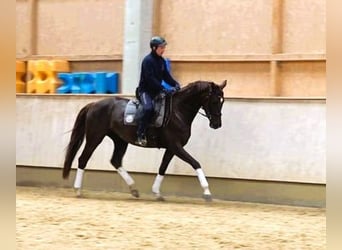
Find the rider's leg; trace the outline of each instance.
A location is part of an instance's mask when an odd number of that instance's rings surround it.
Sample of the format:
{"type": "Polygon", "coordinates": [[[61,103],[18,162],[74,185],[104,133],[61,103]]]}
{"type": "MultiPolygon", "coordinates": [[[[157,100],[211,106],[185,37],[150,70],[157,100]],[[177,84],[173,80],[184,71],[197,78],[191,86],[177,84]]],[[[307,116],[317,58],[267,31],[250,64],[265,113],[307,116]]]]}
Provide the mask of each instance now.
{"type": "Polygon", "coordinates": [[[137,133],[138,138],[137,143],[141,145],[144,144],[146,145],[147,141],[146,140],[146,130],[147,126],[150,122],[152,118],[153,114],[153,106],[152,99],[146,92],[142,92],[140,96],[141,102],[143,106],[143,115],[139,123],[137,133]]]}

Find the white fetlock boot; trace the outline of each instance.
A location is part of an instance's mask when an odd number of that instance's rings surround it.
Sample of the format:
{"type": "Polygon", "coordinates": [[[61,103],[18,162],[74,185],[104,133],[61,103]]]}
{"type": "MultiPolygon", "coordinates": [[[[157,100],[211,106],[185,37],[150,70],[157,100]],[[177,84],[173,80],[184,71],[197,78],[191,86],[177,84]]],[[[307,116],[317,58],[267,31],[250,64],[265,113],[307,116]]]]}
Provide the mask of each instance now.
{"type": "Polygon", "coordinates": [[[83,177],[85,170],[78,168],[77,169],[76,175],[74,183],[74,187],[76,194],[77,197],[81,197],[81,192],[83,177]]]}
{"type": "Polygon", "coordinates": [[[160,191],[160,187],[162,182],[164,178],[164,176],[158,174],[156,177],[152,187],[152,191],[156,197],[156,199],[160,201],[164,201],[165,200],[163,196],[161,195],[160,191]]]}
{"type": "Polygon", "coordinates": [[[138,191],[135,186],[135,183],[133,179],[123,167],[119,167],[117,170],[119,174],[124,180],[129,187],[132,196],[133,196],[137,198],[140,196],[138,191]]]}
{"type": "Polygon", "coordinates": [[[203,195],[202,196],[205,200],[209,202],[212,201],[212,197],[211,193],[209,189],[209,185],[204,174],[203,170],[200,168],[198,169],[196,169],[197,174],[201,185],[204,191],[203,195]]]}

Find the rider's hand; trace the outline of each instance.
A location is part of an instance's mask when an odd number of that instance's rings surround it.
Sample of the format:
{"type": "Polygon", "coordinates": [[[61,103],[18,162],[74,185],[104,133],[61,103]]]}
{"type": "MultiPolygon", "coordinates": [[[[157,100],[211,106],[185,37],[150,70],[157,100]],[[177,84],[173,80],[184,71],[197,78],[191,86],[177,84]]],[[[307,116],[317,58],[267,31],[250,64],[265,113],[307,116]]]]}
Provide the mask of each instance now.
{"type": "Polygon", "coordinates": [[[176,87],[171,87],[170,89],[171,93],[173,93],[177,91],[176,87]]]}
{"type": "Polygon", "coordinates": [[[172,94],[177,91],[175,87],[170,87],[172,88],[168,88],[166,89],[165,87],[164,92],[168,94],[172,94]]]}

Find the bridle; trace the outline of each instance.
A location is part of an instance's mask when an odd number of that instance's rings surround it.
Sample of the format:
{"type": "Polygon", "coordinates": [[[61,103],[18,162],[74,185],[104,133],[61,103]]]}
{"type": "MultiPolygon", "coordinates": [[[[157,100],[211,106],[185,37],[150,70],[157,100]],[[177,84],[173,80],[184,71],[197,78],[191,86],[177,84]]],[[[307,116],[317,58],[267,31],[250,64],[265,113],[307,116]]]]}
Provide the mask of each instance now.
{"type": "MultiPolygon", "coordinates": [[[[200,111],[198,111],[199,114],[203,116],[208,118],[210,121],[213,116],[215,116],[220,117],[222,114],[220,110],[218,113],[212,113],[210,110],[210,104],[209,102],[210,98],[212,95],[213,94],[212,85],[210,85],[209,88],[209,90],[206,96],[205,97],[205,102],[207,107],[207,111],[203,104],[201,108],[206,112],[204,113],[203,113],[200,111]]],[[[223,101],[222,99],[221,104],[222,106],[223,101]]]]}

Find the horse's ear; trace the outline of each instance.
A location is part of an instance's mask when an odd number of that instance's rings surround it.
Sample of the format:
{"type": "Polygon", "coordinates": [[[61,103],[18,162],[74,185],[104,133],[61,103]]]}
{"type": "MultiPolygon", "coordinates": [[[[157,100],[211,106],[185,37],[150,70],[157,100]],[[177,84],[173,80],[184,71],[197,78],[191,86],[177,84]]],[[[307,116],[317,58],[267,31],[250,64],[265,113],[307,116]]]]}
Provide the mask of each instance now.
{"type": "Polygon", "coordinates": [[[220,89],[224,89],[224,88],[227,84],[227,80],[225,80],[220,84],[219,85],[220,89]]]}

